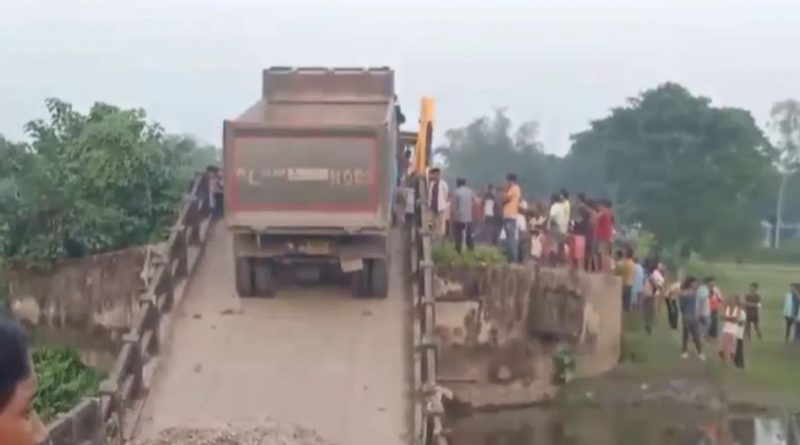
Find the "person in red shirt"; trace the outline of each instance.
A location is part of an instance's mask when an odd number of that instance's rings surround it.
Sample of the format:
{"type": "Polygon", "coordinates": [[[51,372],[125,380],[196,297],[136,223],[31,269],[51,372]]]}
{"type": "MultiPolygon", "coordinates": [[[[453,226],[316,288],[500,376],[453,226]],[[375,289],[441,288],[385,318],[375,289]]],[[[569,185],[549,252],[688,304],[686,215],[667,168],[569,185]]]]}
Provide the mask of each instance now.
{"type": "Polygon", "coordinates": [[[595,252],[597,264],[599,270],[609,270],[610,263],[609,258],[611,251],[611,243],[613,236],[613,216],[611,210],[611,203],[607,200],[600,200],[598,208],[594,216],[593,236],[596,250],[595,252]]]}

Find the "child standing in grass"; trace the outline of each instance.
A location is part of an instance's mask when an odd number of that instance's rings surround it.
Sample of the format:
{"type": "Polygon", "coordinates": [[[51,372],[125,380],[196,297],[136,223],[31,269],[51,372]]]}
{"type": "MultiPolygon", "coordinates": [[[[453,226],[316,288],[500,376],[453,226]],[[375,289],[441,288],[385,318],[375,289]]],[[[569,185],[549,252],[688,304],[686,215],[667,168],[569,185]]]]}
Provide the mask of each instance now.
{"type": "Polygon", "coordinates": [[[756,281],[750,284],[750,290],[745,297],[745,302],[746,322],[744,335],[746,339],[751,340],[751,330],[754,329],[760,341],[762,338],[759,322],[760,317],[761,299],[759,292],[759,285],[756,281]]]}
{"type": "Polygon", "coordinates": [[[678,326],[679,313],[678,302],[677,300],[681,290],[681,283],[677,280],[666,290],[664,298],[667,310],[668,324],[672,330],[677,330],[678,326]]]}
{"type": "Polygon", "coordinates": [[[744,311],[741,305],[739,295],[733,297],[732,301],[725,305],[722,314],[722,334],[720,340],[720,348],[719,355],[725,365],[730,361],[734,361],[737,350],[737,341],[739,336],[740,326],[740,320],[744,315],[744,311]]]}
{"type": "Polygon", "coordinates": [[[784,309],[783,313],[785,321],[785,342],[789,342],[792,332],[792,328],[795,327],[794,336],[797,341],[798,333],[795,326],[798,316],[798,310],[800,307],[800,289],[797,283],[792,283],[790,292],[786,294],[784,301],[784,309]]]}
{"type": "Polygon", "coordinates": [[[740,310],[738,321],[738,325],[736,346],[736,350],[734,358],[734,363],[736,367],[740,369],[744,369],[745,365],[744,350],[744,346],[745,328],[747,321],[747,313],[746,308],[744,310],[740,310]]]}

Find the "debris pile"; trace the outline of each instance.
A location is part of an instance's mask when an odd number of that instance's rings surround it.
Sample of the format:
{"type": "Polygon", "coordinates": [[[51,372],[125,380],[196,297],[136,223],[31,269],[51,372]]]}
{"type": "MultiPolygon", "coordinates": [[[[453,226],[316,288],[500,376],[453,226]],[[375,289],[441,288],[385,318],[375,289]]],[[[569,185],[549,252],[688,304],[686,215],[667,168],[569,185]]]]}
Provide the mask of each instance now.
{"type": "Polygon", "coordinates": [[[239,427],[231,425],[221,428],[195,429],[179,428],[172,428],[164,430],[155,437],[134,442],[134,445],[336,445],[335,443],[325,439],[312,430],[295,426],[280,425],[275,423],[271,423],[254,427],[239,427]]]}

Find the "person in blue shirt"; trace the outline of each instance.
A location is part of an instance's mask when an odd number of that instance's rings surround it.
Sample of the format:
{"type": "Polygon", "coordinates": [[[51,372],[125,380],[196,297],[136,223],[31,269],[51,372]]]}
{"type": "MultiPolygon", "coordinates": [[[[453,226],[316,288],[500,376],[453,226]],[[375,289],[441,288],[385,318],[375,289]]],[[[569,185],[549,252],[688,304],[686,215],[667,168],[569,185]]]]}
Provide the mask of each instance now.
{"type": "Polygon", "coordinates": [[[646,276],[645,270],[638,257],[633,257],[634,265],[634,276],[632,284],[631,295],[632,300],[631,302],[633,307],[639,307],[641,302],[641,294],[644,289],[644,287],[646,276]]]}
{"type": "Polygon", "coordinates": [[[714,281],[714,277],[705,277],[703,284],[696,288],[697,317],[701,331],[705,333],[709,332],[711,314],[710,305],[711,290],[714,281]]]}
{"type": "Polygon", "coordinates": [[[796,341],[800,335],[796,326],[798,319],[798,312],[800,309],[800,285],[797,283],[793,283],[790,288],[790,292],[786,294],[784,301],[784,308],[783,313],[785,320],[785,342],[788,343],[792,332],[792,327],[795,326],[794,336],[796,341]]]}
{"type": "Polygon", "coordinates": [[[688,342],[691,337],[694,344],[697,354],[699,360],[705,361],[705,355],[703,354],[702,333],[698,312],[699,308],[697,297],[697,281],[695,277],[689,276],[682,282],[679,300],[679,305],[682,321],[682,358],[688,358],[688,342]]]}

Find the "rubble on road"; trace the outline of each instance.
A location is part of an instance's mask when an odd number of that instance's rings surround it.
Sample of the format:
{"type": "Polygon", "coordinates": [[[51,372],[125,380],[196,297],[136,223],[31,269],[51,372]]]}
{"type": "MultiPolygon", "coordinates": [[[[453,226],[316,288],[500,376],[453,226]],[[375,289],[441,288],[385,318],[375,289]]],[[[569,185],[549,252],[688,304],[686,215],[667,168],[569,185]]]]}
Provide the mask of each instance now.
{"type": "Polygon", "coordinates": [[[134,442],[134,445],[337,445],[323,438],[313,430],[299,427],[275,424],[267,424],[256,427],[238,427],[231,425],[221,428],[196,429],[184,428],[170,428],[159,433],[156,437],[134,442]]]}

